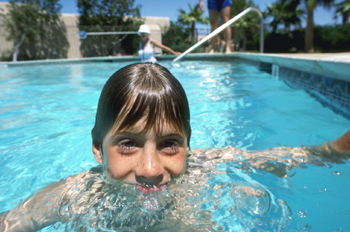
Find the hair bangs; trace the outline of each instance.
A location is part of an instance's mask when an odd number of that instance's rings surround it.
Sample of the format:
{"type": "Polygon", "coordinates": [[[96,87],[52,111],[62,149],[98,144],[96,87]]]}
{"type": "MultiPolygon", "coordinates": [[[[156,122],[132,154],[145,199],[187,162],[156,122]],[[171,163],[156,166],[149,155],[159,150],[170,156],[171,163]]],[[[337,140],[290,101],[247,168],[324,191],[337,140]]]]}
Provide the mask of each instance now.
{"type": "Polygon", "coordinates": [[[165,125],[169,126],[176,131],[179,135],[186,135],[181,115],[181,111],[180,106],[176,106],[173,99],[169,93],[165,93],[168,91],[148,91],[141,89],[137,91],[134,90],[134,96],[130,98],[125,107],[121,111],[118,118],[116,120],[115,131],[123,131],[127,130],[131,128],[142,119],[144,122],[144,127],[142,132],[146,133],[153,130],[158,134],[162,133],[162,129],[165,125]]]}

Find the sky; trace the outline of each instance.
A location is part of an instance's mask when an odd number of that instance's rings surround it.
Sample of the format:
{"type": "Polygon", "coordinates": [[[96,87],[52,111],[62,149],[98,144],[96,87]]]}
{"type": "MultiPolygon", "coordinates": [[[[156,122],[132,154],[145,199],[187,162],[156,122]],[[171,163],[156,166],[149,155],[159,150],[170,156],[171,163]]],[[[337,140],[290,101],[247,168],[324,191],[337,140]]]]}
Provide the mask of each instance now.
{"type": "MultiPolygon", "coordinates": [[[[135,5],[142,5],[141,10],[141,17],[150,16],[169,17],[171,21],[176,21],[179,14],[179,9],[184,9],[187,13],[189,10],[188,4],[194,5],[198,3],[198,0],[135,0],[135,5]]],[[[326,9],[322,7],[318,6],[314,13],[314,20],[316,25],[332,25],[336,23],[340,24],[341,20],[340,16],[335,22],[334,15],[335,9],[326,9]]],[[[77,14],[76,0],[59,0],[59,2],[62,6],[61,13],[77,14]]],[[[276,0],[252,0],[258,7],[262,11],[266,11],[266,6],[276,2],[276,0]]],[[[209,17],[207,8],[204,13],[204,16],[209,17]]],[[[0,0],[0,2],[9,2],[4,0],[0,0]]],[[[206,6],[207,0],[203,0],[206,6]]],[[[305,26],[305,22],[304,24],[301,26],[305,26]]]]}

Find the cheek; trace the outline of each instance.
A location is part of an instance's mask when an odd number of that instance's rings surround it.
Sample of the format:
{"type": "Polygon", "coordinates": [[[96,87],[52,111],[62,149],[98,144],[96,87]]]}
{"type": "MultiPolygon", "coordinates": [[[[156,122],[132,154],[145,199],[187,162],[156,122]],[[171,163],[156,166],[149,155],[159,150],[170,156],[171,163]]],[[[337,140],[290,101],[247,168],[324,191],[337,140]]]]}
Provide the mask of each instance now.
{"type": "Polygon", "coordinates": [[[185,171],[186,163],[186,153],[184,153],[179,155],[173,156],[168,158],[166,162],[166,166],[168,170],[172,175],[174,177],[176,177],[180,175],[185,171]]]}
{"type": "Polygon", "coordinates": [[[135,161],[132,157],[123,156],[114,152],[115,153],[108,152],[107,157],[107,166],[112,175],[117,179],[120,179],[124,177],[133,171],[134,167],[135,161]]]}

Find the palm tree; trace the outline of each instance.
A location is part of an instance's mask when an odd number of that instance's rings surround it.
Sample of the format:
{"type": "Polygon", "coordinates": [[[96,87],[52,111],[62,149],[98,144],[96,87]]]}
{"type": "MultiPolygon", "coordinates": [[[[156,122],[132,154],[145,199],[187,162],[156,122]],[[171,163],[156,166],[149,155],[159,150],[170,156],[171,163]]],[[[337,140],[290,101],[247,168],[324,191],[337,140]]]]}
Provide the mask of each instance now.
{"type": "Polygon", "coordinates": [[[285,28],[285,32],[289,32],[290,30],[290,26],[293,25],[298,25],[300,28],[301,26],[302,19],[304,19],[305,11],[299,6],[300,2],[300,0],[282,0],[283,3],[284,1],[284,11],[285,17],[284,15],[283,21],[285,28]]]}
{"type": "Polygon", "coordinates": [[[265,16],[271,16],[273,17],[273,21],[271,21],[270,25],[273,29],[273,32],[276,32],[278,25],[283,23],[284,25],[284,32],[287,33],[290,31],[290,26],[295,25],[301,26],[301,19],[305,17],[304,16],[305,13],[303,9],[299,7],[300,0],[279,0],[278,2],[274,3],[271,5],[267,6],[267,12],[265,12],[265,16]]]}
{"type": "Polygon", "coordinates": [[[264,12],[265,17],[271,16],[274,19],[270,22],[270,26],[272,27],[272,32],[275,33],[276,33],[278,25],[279,25],[282,23],[283,13],[283,4],[280,2],[276,2],[271,5],[267,5],[267,10],[268,11],[264,12]]]}
{"type": "Polygon", "coordinates": [[[202,15],[203,13],[203,11],[199,8],[199,4],[198,4],[194,7],[193,7],[189,4],[190,11],[191,12],[187,13],[182,9],[180,9],[180,14],[178,18],[178,21],[183,24],[187,25],[191,25],[191,41],[194,41],[195,35],[195,24],[196,22],[201,23],[209,23],[209,20],[202,15]]]}
{"type": "Polygon", "coordinates": [[[313,52],[314,50],[314,22],[313,17],[314,9],[315,9],[317,5],[322,5],[328,8],[332,6],[330,5],[335,1],[333,0],[304,0],[306,5],[307,13],[307,23],[305,33],[305,48],[304,46],[305,52],[313,52]]]}
{"type": "Polygon", "coordinates": [[[340,15],[342,15],[342,23],[343,25],[347,24],[349,20],[350,10],[350,0],[344,0],[335,4],[336,8],[337,8],[335,16],[336,17],[340,15]]]}
{"type": "MultiPolygon", "coordinates": [[[[257,30],[260,26],[260,18],[257,14],[251,13],[249,13],[235,22],[235,23],[231,25],[233,34],[234,42],[235,40],[235,45],[240,44],[241,44],[240,41],[242,41],[242,45],[241,49],[246,51],[246,43],[248,39],[249,34],[255,34],[257,30]]],[[[230,10],[230,14],[231,18],[232,18],[243,11],[249,7],[256,7],[253,2],[252,0],[234,0],[236,1],[232,1],[231,9],[230,10]]]]}
{"type": "Polygon", "coordinates": [[[250,30],[258,29],[260,27],[259,18],[255,17],[250,17],[246,16],[242,18],[241,18],[232,25],[232,27],[238,28],[241,29],[242,37],[243,41],[242,48],[244,52],[246,49],[247,35],[247,31],[250,30]]]}

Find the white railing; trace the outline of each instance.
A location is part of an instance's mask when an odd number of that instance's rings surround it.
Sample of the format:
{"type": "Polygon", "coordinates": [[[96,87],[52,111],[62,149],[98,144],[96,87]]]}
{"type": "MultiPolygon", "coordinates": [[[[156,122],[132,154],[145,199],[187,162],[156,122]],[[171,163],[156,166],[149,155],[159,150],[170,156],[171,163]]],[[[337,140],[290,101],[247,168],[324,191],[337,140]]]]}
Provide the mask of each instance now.
{"type": "Polygon", "coordinates": [[[263,16],[261,12],[256,8],[252,7],[250,7],[245,10],[228,21],[224,24],[219,27],[207,36],[197,43],[191,47],[172,61],[172,63],[174,63],[179,60],[198,47],[202,44],[218,34],[226,28],[251,11],[254,11],[258,13],[260,17],[260,53],[263,53],[263,42],[264,38],[263,27],[263,16]]]}
{"type": "Polygon", "coordinates": [[[134,34],[138,34],[138,32],[137,31],[133,32],[132,31],[118,32],[91,32],[79,31],[78,35],[79,37],[79,39],[87,39],[85,38],[89,35],[121,35],[134,34]]]}

